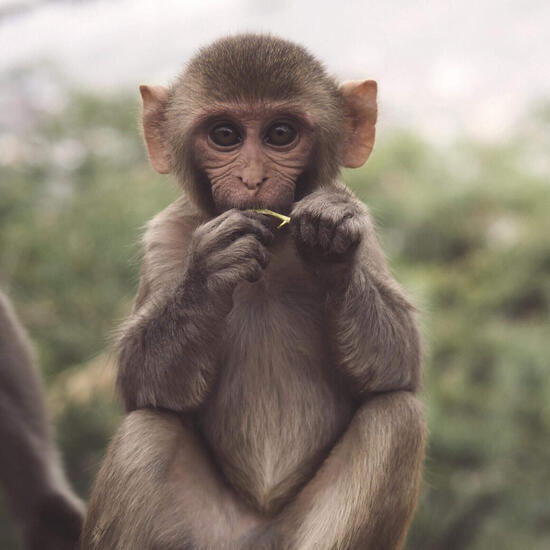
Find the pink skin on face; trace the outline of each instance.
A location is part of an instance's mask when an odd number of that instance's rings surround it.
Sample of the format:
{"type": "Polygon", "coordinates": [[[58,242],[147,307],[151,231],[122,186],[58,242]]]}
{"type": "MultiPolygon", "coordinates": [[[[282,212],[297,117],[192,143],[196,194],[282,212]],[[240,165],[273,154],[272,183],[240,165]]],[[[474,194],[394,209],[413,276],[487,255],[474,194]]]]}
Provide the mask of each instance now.
{"type": "Polygon", "coordinates": [[[209,179],[216,208],[220,212],[233,208],[247,209],[252,208],[266,208],[282,213],[288,213],[292,207],[297,179],[305,170],[309,162],[313,145],[313,132],[306,114],[291,106],[285,105],[263,104],[244,110],[237,105],[216,106],[217,113],[208,117],[198,128],[195,134],[195,149],[199,164],[209,179]],[[271,136],[277,137],[277,129],[281,124],[291,128],[296,133],[291,142],[279,145],[270,141],[271,136]],[[217,135],[212,131],[221,126],[229,129],[226,134],[237,134],[238,142],[223,147],[214,141],[217,135]]]}

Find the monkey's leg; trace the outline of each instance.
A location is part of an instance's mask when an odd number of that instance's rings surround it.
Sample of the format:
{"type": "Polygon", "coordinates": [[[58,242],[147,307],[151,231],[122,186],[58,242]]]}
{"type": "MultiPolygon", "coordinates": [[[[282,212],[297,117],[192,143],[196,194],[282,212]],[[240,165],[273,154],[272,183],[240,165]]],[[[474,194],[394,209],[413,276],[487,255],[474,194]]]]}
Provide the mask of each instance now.
{"type": "Polygon", "coordinates": [[[421,404],[412,393],[395,392],[371,397],[356,413],[348,429],[312,479],[270,528],[252,544],[249,548],[276,550],[393,550],[401,548],[417,501],[425,441],[425,426],[421,404]]]}
{"type": "Polygon", "coordinates": [[[2,444],[0,455],[0,482],[6,493],[7,503],[19,527],[25,549],[56,550],[73,550],[77,548],[82,524],[84,507],[80,500],[74,495],[67,482],[52,439],[52,431],[49,423],[41,380],[35,367],[30,345],[24,332],[6,298],[0,292],[0,440],[2,444]]]}
{"type": "Polygon", "coordinates": [[[260,520],[237,498],[218,472],[197,436],[176,414],[154,410],[138,410],[128,415],[112,442],[93,489],[83,533],[82,550],[202,550],[235,548],[234,541],[259,524],[260,520]]]}

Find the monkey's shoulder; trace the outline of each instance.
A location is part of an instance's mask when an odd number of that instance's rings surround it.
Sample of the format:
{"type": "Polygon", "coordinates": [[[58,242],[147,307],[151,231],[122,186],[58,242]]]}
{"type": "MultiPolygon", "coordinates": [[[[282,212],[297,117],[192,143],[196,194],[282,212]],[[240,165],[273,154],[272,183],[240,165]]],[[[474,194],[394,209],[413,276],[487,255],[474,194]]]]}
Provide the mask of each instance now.
{"type": "Polygon", "coordinates": [[[146,252],[153,249],[164,246],[173,246],[177,242],[184,245],[195,228],[205,221],[205,217],[184,193],[172,203],[152,218],[147,224],[143,237],[143,241],[146,252]]]}
{"type": "Polygon", "coordinates": [[[194,230],[204,221],[204,215],[201,215],[196,206],[184,194],[150,220],[147,224],[142,238],[143,252],[142,280],[153,288],[171,288],[173,282],[177,281],[185,265],[188,247],[194,230]]]}

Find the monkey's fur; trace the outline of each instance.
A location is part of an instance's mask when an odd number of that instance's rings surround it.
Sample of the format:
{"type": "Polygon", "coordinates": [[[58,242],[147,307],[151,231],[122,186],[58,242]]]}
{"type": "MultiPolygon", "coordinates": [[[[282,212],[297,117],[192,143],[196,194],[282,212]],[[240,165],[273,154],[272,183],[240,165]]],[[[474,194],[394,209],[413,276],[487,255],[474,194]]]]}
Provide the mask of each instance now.
{"type": "Polygon", "coordinates": [[[366,161],[374,140],[376,85],[371,81],[338,86],[325,72],[320,63],[299,46],[270,36],[244,35],[220,40],[200,51],[171,89],[143,87],[145,135],[152,164],[159,172],[176,174],[184,195],[150,222],[146,235],[142,276],[133,313],[120,330],[118,385],[129,413],[112,443],[93,492],[83,535],[82,549],[339,549],[394,549],[402,546],[416,503],[424,451],[425,429],[422,408],[415,395],[420,382],[421,347],[413,309],[389,272],[366,207],[337,179],[341,165],[356,167],[366,161]],[[263,141],[253,142],[251,134],[273,107],[295,118],[302,137],[290,170],[263,141]],[[243,142],[233,153],[219,152],[201,136],[201,121],[220,109],[248,129],[243,142]],[[252,206],[271,208],[275,205],[291,214],[290,229],[273,230],[266,217],[242,210],[252,206]],[[226,170],[222,184],[216,184],[217,167],[211,163],[219,157],[226,170]],[[290,184],[295,191],[288,204],[273,189],[287,190],[290,184]],[[254,170],[249,166],[268,150],[254,170]]]}
{"type": "Polygon", "coordinates": [[[83,505],[70,489],[64,475],[52,438],[52,431],[48,421],[41,381],[35,366],[27,336],[17,320],[7,299],[0,291],[0,438],[2,445],[0,456],[0,483],[5,491],[8,507],[14,518],[25,550],[73,550],[77,549],[84,513],[83,505]]]}

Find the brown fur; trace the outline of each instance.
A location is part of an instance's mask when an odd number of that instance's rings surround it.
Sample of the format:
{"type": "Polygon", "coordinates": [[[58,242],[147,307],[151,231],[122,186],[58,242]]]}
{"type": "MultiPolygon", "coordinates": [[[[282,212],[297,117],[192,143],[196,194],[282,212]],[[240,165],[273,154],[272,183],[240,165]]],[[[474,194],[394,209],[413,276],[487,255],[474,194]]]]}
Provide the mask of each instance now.
{"type": "Polygon", "coordinates": [[[30,550],[73,550],[77,548],[83,517],[83,505],[71,490],[66,480],[53,443],[52,431],[47,416],[42,384],[35,366],[28,339],[5,296],[0,292],[0,438],[3,447],[0,456],[0,482],[6,493],[7,503],[19,530],[24,548],[30,550]]]}
{"type": "Polygon", "coordinates": [[[318,62],[300,47],[275,38],[253,35],[224,39],[201,51],[170,91],[146,103],[145,133],[153,165],[169,165],[186,193],[152,221],[146,234],[144,266],[134,311],[121,330],[119,342],[119,387],[129,411],[149,407],[168,409],[131,412],[111,446],[93,493],[83,539],[83,549],[210,549],[400,549],[416,503],[425,438],[422,410],[414,394],[420,382],[420,342],[413,309],[386,267],[368,211],[336,177],[340,163],[364,163],[373,145],[376,87],[368,83],[339,89],[318,62]],[[197,129],[216,103],[254,109],[264,102],[296,102],[310,117],[315,141],[300,174],[292,178],[295,187],[291,226],[276,230],[266,216],[238,210],[216,198],[197,150],[197,129]]]}

